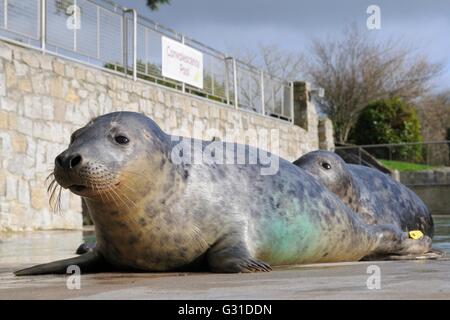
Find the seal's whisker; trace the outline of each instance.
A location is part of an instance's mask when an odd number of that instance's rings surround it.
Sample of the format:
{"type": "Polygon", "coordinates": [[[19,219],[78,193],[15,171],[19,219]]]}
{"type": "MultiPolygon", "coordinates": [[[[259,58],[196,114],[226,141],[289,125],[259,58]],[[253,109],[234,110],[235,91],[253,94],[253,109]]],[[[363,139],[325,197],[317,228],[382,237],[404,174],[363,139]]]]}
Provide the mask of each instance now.
{"type": "Polygon", "coordinates": [[[49,185],[47,189],[48,194],[52,188],[57,185],[58,185],[56,181],[56,179],[53,179],[49,185]]]}
{"type": "Polygon", "coordinates": [[[60,184],[55,184],[53,188],[52,189],[51,194],[49,200],[49,204],[53,212],[57,213],[61,213],[61,200],[62,186],[58,185],[60,184]]]}
{"type": "Polygon", "coordinates": [[[61,200],[62,188],[63,187],[59,186],[59,190],[57,198],[57,212],[58,214],[62,214],[61,200]]]}
{"type": "Polygon", "coordinates": [[[133,206],[134,207],[136,207],[136,203],[132,200],[123,192],[119,190],[117,190],[120,194],[128,200],[133,206]]]}
{"type": "Polygon", "coordinates": [[[136,208],[137,207],[135,202],[128,197],[125,193],[120,190],[117,190],[117,187],[116,190],[124,199],[126,199],[131,205],[131,206],[136,208]]]}
{"type": "Polygon", "coordinates": [[[53,210],[54,208],[54,198],[55,192],[57,188],[57,185],[56,185],[52,188],[51,192],[49,191],[50,192],[49,203],[53,210]]]}
{"type": "Polygon", "coordinates": [[[115,198],[113,193],[112,193],[108,190],[106,190],[107,194],[109,194],[112,198],[117,207],[119,207],[119,205],[117,201],[116,202],[116,198],[115,198]]]}
{"type": "Polygon", "coordinates": [[[128,173],[133,174],[138,176],[142,176],[142,173],[136,172],[125,170],[123,170],[122,173],[128,173]]]}
{"type": "Polygon", "coordinates": [[[119,203],[117,201],[115,196],[108,190],[105,191],[109,199],[110,198],[111,198],[113,202],[114,202],[117,207],[119,207],[119,203]]]}
{"type": "Polygon", "coordinates": [[[46,184],[51,178],[55,179],[54,175],[54,171],[53,171],[46,177],[45,182],[46,184]]]}
{"type": "Polygon", "coordinates": [[[113,192],[124,205],[129,209],[131,209],[127,203],[123,200],[123,197],[122,197],[118,194],[114,188],[110,188],[109,190],[113,192]]]}
{"type": "Polygon", "coordinates": [[[103,196],[101,191],[97,184],[93,183],[90,183],[92,188],[97,191],[97,192],[100,196],[101,197],[101,201],[104,202],[103,196]]]}
{"type": "Polygon", "coordinates": [[[136,190],[128,185],[122,181],[121,185],[125,187],[129,190],[134,192],[138,192],[136,190]]]}

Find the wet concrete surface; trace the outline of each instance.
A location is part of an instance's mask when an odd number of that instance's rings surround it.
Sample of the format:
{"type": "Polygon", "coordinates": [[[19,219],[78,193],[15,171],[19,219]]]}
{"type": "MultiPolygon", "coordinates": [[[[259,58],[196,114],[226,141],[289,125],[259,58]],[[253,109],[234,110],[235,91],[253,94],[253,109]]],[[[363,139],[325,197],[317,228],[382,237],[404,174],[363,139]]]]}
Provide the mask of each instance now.
{"type": "Polygon", "coordinates": [[[433,247],[447,252],[446,256],[437,260],[395,261],[336,263],[281,267],[277,267],[270,273],[242,274],[180,273],[106,273],[82,275],[80,281],[81,288],[70,290],[66,285],[70,275],[54,275],[23,277],[14,276],[12,271],[36,264],[74,256],[74,251],[82,241],[93,241],[93,231],[56,231],[4,234],[0,234],[0,299],[450,299],[450,216],[436,218],[436,234],[433,247]],[[380,269],[380,289],[369,289],[367,283],[372,275],[368,266],[377,265],[380,269]]]}

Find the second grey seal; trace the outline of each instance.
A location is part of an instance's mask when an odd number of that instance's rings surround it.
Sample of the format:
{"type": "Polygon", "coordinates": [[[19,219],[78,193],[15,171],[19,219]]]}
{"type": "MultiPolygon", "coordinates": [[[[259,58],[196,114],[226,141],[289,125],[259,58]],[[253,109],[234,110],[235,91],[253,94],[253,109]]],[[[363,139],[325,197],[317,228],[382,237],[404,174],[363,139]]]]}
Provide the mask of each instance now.
{"type": "Polygon", "coordinates": [[[368,224],[394,224],[400,227],[405,232],[419,230],[432,238],[434,231],[434,226],[432,217],[427,207],[415,193],[404,185],[396,181],[389,176],[376,169],[360,165],[348,164],[336,153],[318,150],[305,154],[293,163],[298,166],[316,178],[353,210],[359,214],[368,224]]]}

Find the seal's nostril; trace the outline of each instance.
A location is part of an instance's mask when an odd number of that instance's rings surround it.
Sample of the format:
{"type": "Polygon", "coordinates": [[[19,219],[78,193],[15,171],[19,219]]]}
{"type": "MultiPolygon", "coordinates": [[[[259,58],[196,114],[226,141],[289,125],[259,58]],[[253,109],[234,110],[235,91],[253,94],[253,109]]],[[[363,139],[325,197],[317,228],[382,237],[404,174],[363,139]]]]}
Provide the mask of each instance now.
{"type": "Polygon", "coordinates": [[[77,166],[79,164],[80,164],[82,159],[80,155],[77,155],[73,157],[70,161],[70,167],[73,168],[77,166]]]}
{"type": "Polygon", "coordinates": [[[82,157],[78,154],[67,155],[67,153],[62,153],[62,154],[56,157],[55,162],[56,165],[64,169],[70,169],[74,168],[79,165],[82,161],[82,157]]]}

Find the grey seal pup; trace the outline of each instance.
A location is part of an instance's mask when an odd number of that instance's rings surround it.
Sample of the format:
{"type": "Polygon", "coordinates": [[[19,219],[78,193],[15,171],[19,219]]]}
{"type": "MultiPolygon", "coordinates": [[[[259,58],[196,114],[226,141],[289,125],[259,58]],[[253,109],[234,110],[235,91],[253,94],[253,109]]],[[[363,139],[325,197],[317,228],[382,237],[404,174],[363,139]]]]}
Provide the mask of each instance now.
{"type": "Polygon", "coordinates": [[[410,189],[378,170],[364,166],[345,163],[340,156],[332,152],[319,150],[308,153],[293,162],[317,179],[336,195],[354,211],[359,214],[368,224],[394,224],[406,232],[418,230],[432,238],[434,231],[434,226],[432,217],[427,207],[419,197],[410,189]]]}
{"type": "Polygon", "coordinates": [[[256,163],[239,163],[236,152],[229,154],[229,143],[194,140],[201,148],[192,148],[192,156],[205,152],[211,143],[223,148],[224,153],[214,152],[217,161],[203,161],[199,163],[179,162],[177,157],[182,155],[187,149],[180,148],[180,140],[163,132],[154,121],[142,114],[130,112],[117,112],[98,117],[73,133],[69,147],[55,159],[54,182],[82,197],[86,203],[95,226],[96,246],[92,251],[76,257],[40,265],[18,271],[16,275],[50,274],[66,273],[68,266],[78,265],[83,273],[113,270],[152,272],[161,271],[206,270],[225,273],[269,271],[271,266],[321,262],[356,261],[368,255],[378,252],[405,254],[427,252],[431,247],[431,239],[427,237],[414,241],[398,228],[388,225],[368,225],[335,195],[302,169],[283,159],[270,155],[279,165],[274,174],[261,174],[267,163],[261,160],[261,150],[244,145],[230,144],[243,150],[247,159],[257,155],[256,163]],[[222,161],[225,157],[234,160],[233,164],[222,161]]]}

